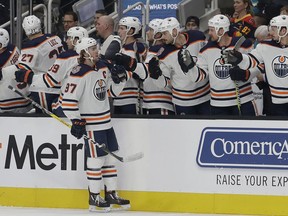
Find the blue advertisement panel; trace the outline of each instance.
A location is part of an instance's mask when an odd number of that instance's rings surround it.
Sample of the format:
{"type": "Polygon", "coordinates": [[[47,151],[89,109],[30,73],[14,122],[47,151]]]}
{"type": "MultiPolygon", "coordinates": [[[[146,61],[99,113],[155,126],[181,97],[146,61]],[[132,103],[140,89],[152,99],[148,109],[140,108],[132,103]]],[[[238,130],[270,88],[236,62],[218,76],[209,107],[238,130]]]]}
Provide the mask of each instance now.
{"type": "MultiPolygon", "coordinates": [[[[177,5],[180,1],[181,0],[151,0],[150,3],[150,20],[154,19],[155,18],[160,18],[162,19],[168,17],[176,17],[176,13],[177,5]]],[[[133,16],[138,17],[141,21],[141,7],[139,4],[139,6],[130,11],[123,15],[126,16],[133,16]]],[[[147,0],[137,0],[139,1],[131,0],[124,0],[123,3],[123,11],[137,2],[143,2],[145,6],[147,0]]]]}
{"type": "Polygon", "coordinates": [[[203,167],[217,167],[221,168],[230,167],[255,168],[259,168],[288,169],[288,154],[287,129],[246,128],[230,128],[205,128],[202,132],[198,150],[197,161],[198,164],[203,167]]]}

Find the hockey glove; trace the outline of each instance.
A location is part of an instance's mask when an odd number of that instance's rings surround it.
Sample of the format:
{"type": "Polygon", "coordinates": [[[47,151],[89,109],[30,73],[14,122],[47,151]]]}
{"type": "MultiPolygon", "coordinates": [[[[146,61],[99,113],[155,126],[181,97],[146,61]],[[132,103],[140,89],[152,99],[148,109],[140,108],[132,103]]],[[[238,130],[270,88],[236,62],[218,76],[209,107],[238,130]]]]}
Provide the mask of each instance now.
{"type": "Polygon", "coordinates": [[[121,65],[125,67],[124,68],[128,71],[134,71],[136,69],[137,63],[136,59],[122,53],[117,53],[115,56],[114,60],[117,65],[121,65]]]}
{"type": "Polygon", "coordinates": [[[24,83],[28,83],[29,85],[31,84],[33,79],[34,73],[32,70],[20,69],[19,70],[15,72],[15,78],[17,82],[24,83]]]}
{"type": "Polygon", "coordinates": [[[261,90],[265,87],[266,84],[265,81],[258,81],[256,84],[256,85],[260,91],[261,90]]]}
{"type": "Polygon", "coordinates": [[[156,57],[154,57],[149,61],[148,65],[148,69],[150,77],[154,79],[158,79],[162,74],[162,72],[159,66],[159,59],[156,57]]]}
{"type": "Polygon", "coordinates": [[[232,68],[229,71],[229,72],[231,80],[238,81],[242,81],[244,82],[248,80],[250,76],[250,71],[248,70],[243,70],[241,69],[237,66],[232,68]]]}
{"type": "Polygon", "coordinates": [[[238,65],[243,59],[243,58],[242,54],[238,51],[234,50],[222,50],[221,53],[222,54],[221,57],[223,61],[227,64],[232,64],[234,66],[238,65]]]}
{"type": "Polygon", "coordinates": [[[111,76],[112,79],[114,83],[119,84],[119,83],[124,81],[127,80],[127,76],[126,71],[124,67],[125,66],[119,65],[114,64],[112,68],[110,68],[111,76]]]}
{"type": "Polygon", "coordinates": [[[77,138],[78,139],[80,139],[85,133],[86,135],[86,121],[82,119],[72,119],[74,120],[70,120],[72,121],[71,134],[77,138]]]}
{"type": "Polygon", "coordinates": [[[137,81],[143,81],[145,80],[141,79],[137,73],[132,73],[133,80],[134,79],[137,81]]]}
{"type": "Polygon", "coordinates": [[[192,68],[195,66],[195,63],[193,59],[188,50],[184,49],[180,49],[182,50],[179,50],[178,55],[178,61],[180,65],[183,72],[186,73],[192,68]]]}

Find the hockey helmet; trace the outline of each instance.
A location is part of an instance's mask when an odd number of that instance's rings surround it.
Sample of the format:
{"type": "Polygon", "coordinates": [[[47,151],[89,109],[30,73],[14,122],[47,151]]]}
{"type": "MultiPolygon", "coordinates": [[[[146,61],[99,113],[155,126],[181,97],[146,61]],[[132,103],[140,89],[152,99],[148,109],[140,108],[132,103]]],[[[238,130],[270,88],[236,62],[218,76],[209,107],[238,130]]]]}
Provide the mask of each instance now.
{"type": "Polygon", "coordinates": [[[95,39],[93,38],[83,37],[85,38],[83,38],[79,40],[78,41],[76,44],[76,51],[79,55],[83,49],[86,53],[88,53],[89,55],[88,48],[93,46],[97,46],[97,43],[95,39]]]}
{"type": "Polygon", "coordinates": [[[39,18],[34,15],[30,15],[30,16],[25,17],[23,21],[22,26],[27,36],[35,34],[41,32],[41,22],[39,18]]]}
{"type": "Polygon", "coordinates": [[[77,27],[71,27],[67,32],[67,36],[70,37],[71,37],[72,43],[74,46],[73,42],[75,38],[79,38],[77,39],[79,40],[85,37],[88,37],[88,31],[84,28],[80,26],[75,26],[77,27]]]}
{"type": "Polygon", "coordinates": [[[126,26],[127,30],[127,32],[132,28],[134,28],[134,32],[131,36],[138,34],[141,29],[141,24],[140,20],[136,17],[125,17],[121,19],[120,20],[118,25],[120,26],[123,25],[121,26],[126,26]]]}
{"type": "Polygon", "coordinates": [[[151,20],[148,25],[149,27],[150,28],[157,32],[159,29],[160,25],[163,20],[164,19],[160,19],[156,18],[156,19],[151,20]]]}
{"type": "Polygon", "coordinates": [[[7,46],[9,42],[9,34],[7,30],[3,28],[0,28],[0,39],[1,49],[7,47],[7,46]]]}
{"type": "Polygon", "coordinates": [[[224,32],[223,35],[224,33],[229,31],[230,23],[230,22],[227,16],[220,14],[218,14],[211,18],[208,22],[208,26],[210,27],[214,27],[217,35],[218,35],[218,32],[220,28],[223,28],[224,32]]]}
{"type": "Polygon", "coordinates": [[[160,25],[159,28],[159,30],[160,32],[169,31],[169,32],[172,36],[172,34],[173,29],[176,29],[178,34],[179,31],[180,33],[180,25],[177,19],[173,17],[169,17],[164,19],[163,20],[160,25]]]}
{"type": "Polygon", "coordinates": [[[270,26],[276,26],[277,28],[286,27],[288,30],[288,16],[286,15],[280,15],[278,16],[277,16],[271,19],[270,24],[270,26]]]}
{"type": "Polygon", "coordinates": [[[158,18],[151,20],[148,25],[149,28],[153,29],[154,33],[153,34],[153,38],[156,39],[160,39],[161,36],[160,36],[161,35],[160,31],[160,25],[163,20],[164,19],[156,19],[158,18]],[[156,36],[157,34],[158,33],[160,34],[159,36],[156,36]]]}

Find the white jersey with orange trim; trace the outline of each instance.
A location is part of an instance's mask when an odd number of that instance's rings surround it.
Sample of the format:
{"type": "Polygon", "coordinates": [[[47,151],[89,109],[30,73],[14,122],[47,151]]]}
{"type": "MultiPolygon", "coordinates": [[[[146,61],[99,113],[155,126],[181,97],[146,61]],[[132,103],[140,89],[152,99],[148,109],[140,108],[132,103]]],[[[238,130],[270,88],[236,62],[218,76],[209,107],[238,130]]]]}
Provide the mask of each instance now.
{"type": "MultiPolygon", "coordinates": [[[[24,67],[32,70],[36,74],[34,75],[46,73],[51,66],[52,66],[56,59],[59,54],[63,51],[63,46],[60,38],[57,36],[49,34],[44,34],[41,36],[28,41],[23,45],[19,59],[19,64],[24,66],[24,67]]],[[[30,85],[30,91],[37,92],[43,92],[57,94],[59,93],[59,88],[49,88],[44,86],[30,85]]]]}
{"type": "MultiPolygon", "coordinates": [[[[216,41],[211,41],[201,49],[199,56],[198,55],[197,67],[192,68],[187,75],[192,78],[193,81],[198,82],[208,77],[209,79],[211,91],[211,98],[210,103],[212,106],[221,107],[233,106],[237,105],[237,94],[235,88],[235,82],[231,79],[229,73],[229,69],[233,66],[224,63],[221,58],[221,48],[216,41]]],[[[237,81],[239,89],[239,95],[241,103],[242,104],[246,103],[254,99],[251,85],[250,81],[243,82],[241,81],[237,81]]],[[[242,53],[247,53],[252,50],[253,46],[251,40],[246,40],[241,46],[239,50],[242,53]]],[[[233,37],[229,46],[227,49],[233,49],[239,37],[233,37]]]]}
{"type": "MultiPolygon", "coordinates": [[[[149,77],[143,81],[143,108],[148,109],[158,109],[156,108],[166,109],[172,111],[174,111],[174,107],[172,101],[172,95],[171,86],[161,87],[155,84],[154,79],[153,79],[149,77]]],[[[145,62],[147,65],[151,59],[155,56],[156,56],[158,51],[160,50],[163,45],[154,45],[149,48],[145,62]]],[[[142,69],[147,71],[147,69],[141,65],[139,66],[142,67],[142,69]]],[[[140,67],[138,66],[137,66],[138,69],[140,67]]]]}
{"type": "MultiPolygon", "coordinates": [[[[12,73],[8,76],[12,78],[2,79],[0,82],[0,112],[4,112],[25,113],[32,109],[31,103],[30,101],[25,99],[9,89],[8,88],[9,84],[15,88],[23,94],[25,95],[29,95],[28,86],[22,89],[19,89],[17,85],[18,84],[14,79],[14,71],[9,71],[8,69],[8,73],[12,73]]],[[[3,69],[3,73],[7,76],[5,69],[6,67],[17,64],[20,53],[19,49],[15,46],[11,44],[8,44],[8,45],[5,49],[0,55],[0,68],[3,69]]]]}
{"type": "MultiPolygon", "coordinates": [[[[126,86],[118,97],[114,98],[113,103],[114,106],[120,106],[132,104],[137,104],[138,102],[139,89],[138,85],[138,81],[136,80],[132,77],[132,73],[129,73],[129,79],[126,83],[126,86]]],[[[143,43],[138,42],[134,42],[132,43],[123,45],[122,50],[121,48],[121,53],[128,55],[131,57],[136,59],[140,62],[142,62],[142,60],[146,54],[146,49],[143,43]]]]}
{"type": "Polygon", "coordinates": [[[247,55],[243,54],[243,61],[239,64],[240,68],[246,69],[250,68],[254,68],[260,64],[264,63],[265,67],[266,78],[270,88],[272,100],[273,104],[281,104],[288,103],[288,46],[281,46],[281,44],[273,40],[271,41],[264,41],[258,44],[256,48],[247,55]]]}
{"type": "Polygon", "coordinates": [[[33,80],[31,86],[46,88],[58,88],[60,94],[60,87],[65,84],[65,79],[67,79],[72,68],[78,65],[78,60],[79,54],[75,53],[77,52],[73,50],[69,50],[59,54],[56,60],[46,73],[42,74],[37,74],[33,76],[33,80]]]}
{"type": "MultiPolygon", "coordinates": [[[[182,106],[194,106],[206,102],[210,100],[210,88],[208,78],[204,79],[200,82],[196,83],[191,80],[182,70],[178,62],[178,52],[181,50],[173,45],[164,45],[162,50],[160,49],[157,55],[160,61],[160,67],[163,73],[163,75],[159,77],[157,81],[156,81],[158,85],[167,86],[171,81],[172,89],[172,93],[173,97],[172,102],[177,105],[182,106]],[[165,77],[165,79],[162,78],[165,77]]],[[[182,34],[184,34],[186,38],[186,43],[184,46],[190,53],[194,57],[192,58],[197,58],[198,54],[200,50],[205,44],[205,36],[201,31],[192,30],[182,34]]]]}
{"type": "Polygon", "coordinates": [[[108,129],[112,127],[111,120],[110,108],[108,96],[108,89],[116,95],[120,93],[125,85],[125,82],[121,82],[120,84],[116,84],[112,81],[108,75],[110,72],[108,68],[102,61],[98,61],[96,65],[96,70],[89,66],[85,64],[81,64],[73,68],[67,80],[66,88],[63,93],[62,104],[62,109],[66,116],[70,119],[86,119],[86,127],[87,131],[95,131],[108,129]]]}

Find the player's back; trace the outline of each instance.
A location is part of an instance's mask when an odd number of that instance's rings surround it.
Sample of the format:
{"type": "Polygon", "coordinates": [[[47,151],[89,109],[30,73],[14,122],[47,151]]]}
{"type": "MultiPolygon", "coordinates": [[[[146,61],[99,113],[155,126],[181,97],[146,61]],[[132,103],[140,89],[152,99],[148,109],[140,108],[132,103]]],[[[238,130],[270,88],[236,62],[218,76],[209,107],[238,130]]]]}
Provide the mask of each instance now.
{"type": "Polygon", "coordinates": [[[52,65],[56,59],[59,53],[60,54],[63,50],[63,46],[60,38],[57,36],[49,34],[44,34],[39,37],[33,39],[24,44],[22,49],[21,51],[21,55],[18,62],[32,69],[34,73],[45,73],[52,65]]]}
{"type": "MultiPolygon", "coordinates": [[[[57,57],[63,50],[61,39],[57,36],[49,34],[43,34],[41,36],[31,40],[24,44],[20,54],[19,63],[27,68],[29,68],[36,74],[46,73],[51,66],[52,66],[55,61],[57,57]]],[[[58,90],[40,87],[32,85],[29,90],[32,91],[38,92],[40,91],[59,94],[58,90]]]]}
{"type": "MultiPolygon", "coordinates": [[[[19,95],[12,91],[8,89],[8,86],[11,85],[19,91],[23,93],[25,95],[29,95],[28,88],[23,88],[19,89],[17,85],[17,82],[13,79],[2,79],[0,82],[0,112],[10,112],[23,113],[27,112],[32,109],[31,102],[23,98],[19,97],[19,95]]],[[[0,67],[1,69],[7,67],[11,65],[17,64],[18,58],[20,54],[20,51],[15,45],[9,44],[8,45],[4,51],[0,55],[0,67]]]]}

